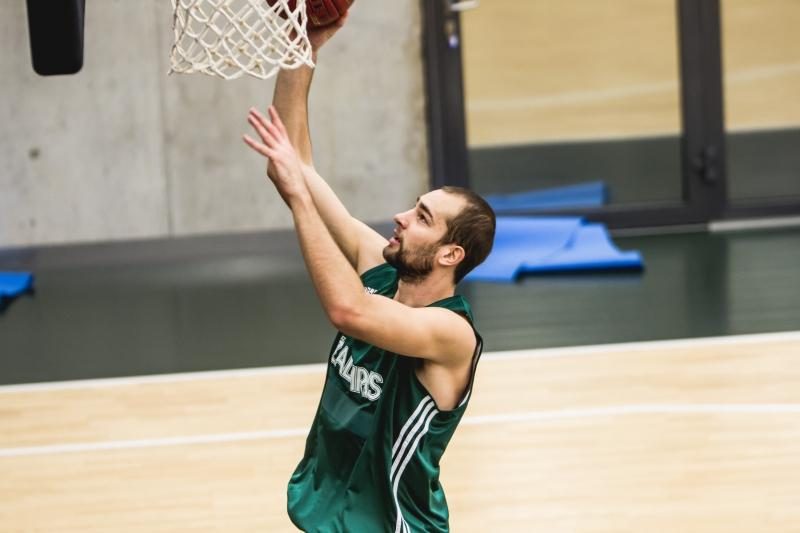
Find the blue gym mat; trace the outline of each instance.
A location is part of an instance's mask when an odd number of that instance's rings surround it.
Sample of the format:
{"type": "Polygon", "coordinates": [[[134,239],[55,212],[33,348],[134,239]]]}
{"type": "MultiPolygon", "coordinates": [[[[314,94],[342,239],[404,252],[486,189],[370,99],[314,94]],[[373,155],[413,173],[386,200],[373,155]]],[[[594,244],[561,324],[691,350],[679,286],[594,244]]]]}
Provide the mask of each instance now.
{"type": "Polygon", "coordinates": [[[573,185],[546,189],[526,191],[509,194],[503,194],[485,195],[484,197],[494,210],[496,214],[518,210],[544,210],[585,207],[598,207],[607,203],[608,197],[608,191],[604,182],[596,181],[573,185]]]}
{"type": "Polygon", "coordinates": [[[22,272],[0,272],[0,304],[2,304],[6,298],[12,298],[27,291],[32,287],[33,281],[33,274],[22,272]]]}
{"type": "Polygon", "coordinates": [[[513,282],[517,277],[525,273],[536,273],[609,269],[642,269],[644,265],[640,252],[634,251],[620,252],[612,243],[604,225],[586,222],[582,217],[497,217],[497,226],[493,250],[487,260],[466,276],[467,281],[513,282]]]}

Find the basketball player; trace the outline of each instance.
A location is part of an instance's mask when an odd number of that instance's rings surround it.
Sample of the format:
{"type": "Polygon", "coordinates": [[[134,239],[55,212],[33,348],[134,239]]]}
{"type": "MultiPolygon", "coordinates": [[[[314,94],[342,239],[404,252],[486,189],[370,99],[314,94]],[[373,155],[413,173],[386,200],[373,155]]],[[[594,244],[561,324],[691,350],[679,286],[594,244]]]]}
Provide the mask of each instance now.
{"type": "MultiPolygon", "coordinates": [[[[313,166],[307,119],[307,99],[313,70],[302,68],[279,73],[269,118],[252,109],[248,119],[261,141],[244,135],[246,144],[269,159],[268,176],[291,210],[305,262],[325,313],[338,331],[330,351],[325,385],[302,458],[288,485],[288,513],[295,526],[314,532],[448,531],[448,508],[439,478],[439,461],[467,405],[482,344],[466,299],[454,294],[456,284],[491,252],[496,219],[487,202],[468,190],[447,187],[423,194],[410,209],[394,216],[395,229],[388,240],[351,216],[313,166]]],[[[343,18],[334,26],[309,32],[315,52],[345,23],[343,18]]]]}

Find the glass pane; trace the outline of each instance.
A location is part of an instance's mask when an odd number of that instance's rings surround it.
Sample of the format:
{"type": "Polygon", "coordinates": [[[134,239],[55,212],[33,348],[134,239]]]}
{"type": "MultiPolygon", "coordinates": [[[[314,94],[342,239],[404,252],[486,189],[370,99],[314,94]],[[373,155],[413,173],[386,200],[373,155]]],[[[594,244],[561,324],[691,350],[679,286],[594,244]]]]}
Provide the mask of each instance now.
{"type": "Polygon", "coordinates": [[[607,204],[682,200],[680,140],[681,124],[676,11],[675,0],[587,0],[563,2],[548,0],[494,0],[462,15],[462,28],[468,146],[470,153],[470,175],[473,187],[483,194],[508,193],[601,181],[608,190],[607,204]]]}
{"type": "Polygon", "coordinates": [[[729,179],[728,193],[731,200],[800,196],[800,77],[800,3],[796,0],[722,0],[722,16],[725,116],[727,131],[727,168],[729,179]]]}

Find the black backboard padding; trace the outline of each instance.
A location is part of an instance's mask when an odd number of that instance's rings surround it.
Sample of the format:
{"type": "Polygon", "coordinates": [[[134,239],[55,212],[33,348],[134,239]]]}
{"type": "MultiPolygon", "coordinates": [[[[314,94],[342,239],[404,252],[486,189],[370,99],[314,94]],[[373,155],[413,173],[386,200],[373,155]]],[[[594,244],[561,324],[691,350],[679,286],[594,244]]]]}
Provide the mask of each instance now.
{"type": "Polygon", "coordinates": [[[27,6],[32,62],[34,71],[43,76],[73,74],[79,71],[83,64],[84,23],[85,0],[27,0],[27,6]]]}

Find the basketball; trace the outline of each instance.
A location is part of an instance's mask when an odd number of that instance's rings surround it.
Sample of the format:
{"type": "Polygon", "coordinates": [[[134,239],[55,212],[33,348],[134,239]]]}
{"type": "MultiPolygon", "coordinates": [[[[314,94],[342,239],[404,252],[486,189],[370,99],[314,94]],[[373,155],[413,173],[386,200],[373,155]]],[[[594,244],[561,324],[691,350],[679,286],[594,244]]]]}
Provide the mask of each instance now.
{"type": "MultiPolygon", "coordinates": [[[[306,0],[306,7],[308,19],[308,27],[312,28],[325,26],[334,22],[347,12],[353,0],[306,0]]],[[[291,10],[295,10],[296,0],[288,0],[287,4],[291,10]]],[[[267,0],[267,3],[271,6],[278,0],[267,0]]]]}

